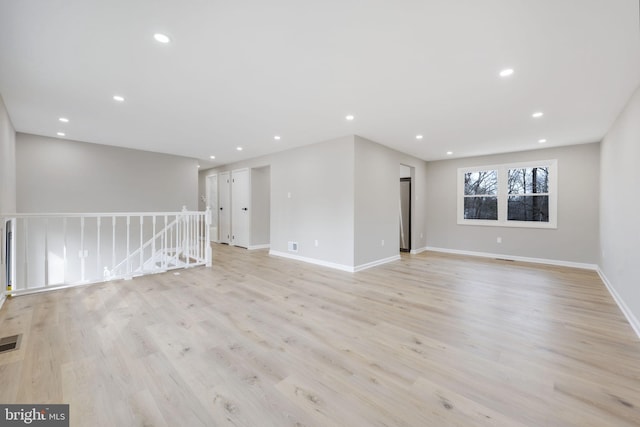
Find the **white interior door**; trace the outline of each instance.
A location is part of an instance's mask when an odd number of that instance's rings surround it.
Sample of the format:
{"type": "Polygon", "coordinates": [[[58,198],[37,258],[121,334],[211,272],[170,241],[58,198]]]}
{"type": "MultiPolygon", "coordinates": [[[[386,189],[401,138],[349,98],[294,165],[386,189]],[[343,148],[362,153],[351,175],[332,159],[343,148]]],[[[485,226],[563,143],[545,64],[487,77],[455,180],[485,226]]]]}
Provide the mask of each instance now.
{"type": "Polygon", "coordinates": [[[217,174],[207,176],[206,185],[207,205],[211,210],[210,240],[216,243],[219,239],[218,234],[218,220],[219,216],[218,201],[218,178],[217,174]]]}
{"type": "Polygon", "coordinates": [[[249,245],[249,226],[250,182],[248,169],[232,170],[231,198],[232,208],[232,223],[231,244],[247,248],[249,245]]]}
{"type": "Polygon", "coordinates": [[[218,175],[218,205],[219,222],[218,220],[219,228],[219,243],[231,243],[231,216],[230,189],[231,185],[230,174],[229,172],[223,172],[218,175]]]}

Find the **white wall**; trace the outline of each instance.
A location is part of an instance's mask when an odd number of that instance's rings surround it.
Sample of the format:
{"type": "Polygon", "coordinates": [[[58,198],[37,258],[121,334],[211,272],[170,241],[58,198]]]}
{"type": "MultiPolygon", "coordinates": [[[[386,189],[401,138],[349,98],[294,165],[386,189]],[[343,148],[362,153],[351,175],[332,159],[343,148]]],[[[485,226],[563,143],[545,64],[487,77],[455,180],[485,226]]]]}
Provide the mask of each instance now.
{"type": "Polygon", "coordinates": [[[399,237],[400,164],[414,168],[414,176],[412,182],[412,250],[426,247],[426,170],[426,162],[389,148],[361,137],[355,136],[355,219],[354,223],[355,261],[356,267],[399,255],[399,237]]]}
{"type": "Polygon", "coordinates": [[[44,212],[112,212],[155,211],[179,211],[184,204],[190,211],[198,208],[198,177],[197,160],[189,158],[82,142],[18,133],[16,144],[17,186],[17,208],[21,213],[44,212]]]}
{"type": "Polygon", "coordinates": [[[580,145],[487,156],[428,162],[426,183],[429,200],[427,212],[428,247],[543,259],[563,262],[595,265],[598,261],[599,185],[599,144],[580,145]],[[489,226],[457,225],[457,168],[550,159],[558,159],[558,229],[535,229],[489,226]],[[502,237],[502,244],[497,244],[497,237],[502,237]]]}
{"type": "Polygon", "coordinates": [[[637,195],[639,182],[640,156],[640,86],[633,95],[629,102],[601,143],[600,220],[601,251],[599,261],[601,270],[623,310],[640,336],[640,223],[638,219],[640,211],[640,199],[637,195]]]}

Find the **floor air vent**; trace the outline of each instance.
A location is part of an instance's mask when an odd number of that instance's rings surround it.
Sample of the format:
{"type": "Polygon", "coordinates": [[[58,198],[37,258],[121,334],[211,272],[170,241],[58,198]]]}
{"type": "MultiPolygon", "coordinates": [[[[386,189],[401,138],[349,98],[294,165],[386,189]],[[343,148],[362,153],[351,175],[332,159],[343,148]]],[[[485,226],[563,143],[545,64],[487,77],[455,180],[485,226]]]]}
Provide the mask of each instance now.
{"type": "Polygon", "coordinates": [[[12,336],[11,336],[0,338],[0,353],[2,353],[18,349],[19,347],[19,343],[21,335],[14,335],[12,336]]]}

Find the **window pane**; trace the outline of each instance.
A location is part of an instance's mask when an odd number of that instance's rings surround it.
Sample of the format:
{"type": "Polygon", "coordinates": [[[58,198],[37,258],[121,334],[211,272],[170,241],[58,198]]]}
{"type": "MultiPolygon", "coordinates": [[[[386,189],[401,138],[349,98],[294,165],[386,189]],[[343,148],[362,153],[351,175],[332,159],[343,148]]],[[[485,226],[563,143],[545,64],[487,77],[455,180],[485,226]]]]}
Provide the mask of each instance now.
{"type": "Polygon", "coordinates": [[[532,168],[526,168],[510,169],[508,172],[508,194],[525,194],[548,193],[549,189],[549,167],[534,167],[532,168]]]}
{"type": "Polygon", "coordinates": [[[509,196],[508,201],[508,220],[524,221],[549,222],[549,196],[509,196]]]}
{"type": "Polygon", "coordinates": [[[497,201],[497,197],[464,197],[464,219],[474,219],[497,220],[498,216],[497,201]]]}
{"type": "Polygon", "coordinates": [[[464,174],[465,186],[464,195],[493,195],[497,194],[497,179],[498,175],[496,170],[488,171],[469,172],[464,174]]]}

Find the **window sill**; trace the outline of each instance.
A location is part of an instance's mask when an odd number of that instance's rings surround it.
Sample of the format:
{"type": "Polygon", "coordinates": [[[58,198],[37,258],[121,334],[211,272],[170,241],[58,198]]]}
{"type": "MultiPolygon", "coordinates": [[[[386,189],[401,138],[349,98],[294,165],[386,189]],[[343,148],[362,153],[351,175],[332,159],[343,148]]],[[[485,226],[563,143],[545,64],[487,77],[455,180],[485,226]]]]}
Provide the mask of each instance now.
{"type": "Polygon", "coordinates": [[[541,222],[513,221],[507,221],[475,220],[458,220],[457,225],[474,226],[506,227],[509,228],[523,228],[546,229],[557,229],[557,224],[553,222],[541,222]]]}

